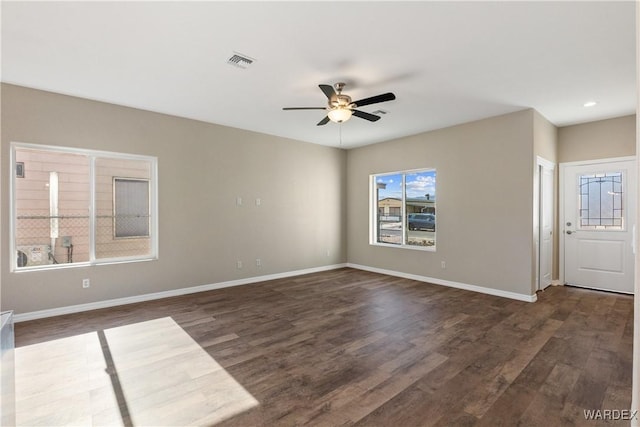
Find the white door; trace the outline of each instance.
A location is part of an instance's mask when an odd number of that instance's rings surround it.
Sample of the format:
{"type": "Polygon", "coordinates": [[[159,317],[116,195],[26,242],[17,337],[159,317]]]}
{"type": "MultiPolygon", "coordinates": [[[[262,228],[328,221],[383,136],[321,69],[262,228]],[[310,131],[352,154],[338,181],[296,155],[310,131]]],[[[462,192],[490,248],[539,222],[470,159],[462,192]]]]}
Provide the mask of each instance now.
{"type": "Polygon", "coordinates": [[[554,214],[554,170],[553,165],[545,165],[541,164],[539,167],[540,189],[540,210],[539,214],[540,222],[539,230],[540,234],[539,239],[539,278],[538,289],[543,289],[552,284],[553,252],[553,236],[554,214]]]}
{"type": "Polygon", "coordinates": [[[564,279],[567,284],[605,290],[628,293],[634,293],[634,261],[633,232],[635,225],[636,181],[635,160],[621,159],[580,164],[569,164],[561,165],[561,172],[563,183],[563,206],[561,219],[562,239],[564,250],[564,279]]]}

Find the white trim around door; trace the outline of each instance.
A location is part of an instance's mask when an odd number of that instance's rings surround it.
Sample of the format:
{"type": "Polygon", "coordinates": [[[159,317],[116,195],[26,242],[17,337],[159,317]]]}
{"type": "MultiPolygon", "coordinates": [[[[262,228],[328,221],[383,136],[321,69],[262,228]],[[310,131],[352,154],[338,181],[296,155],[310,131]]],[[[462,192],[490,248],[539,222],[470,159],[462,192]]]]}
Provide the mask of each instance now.
{"type": "Polygon", "coordinates": [[[633,293],[633,280],[635,265],[635,250],[633,236],[636,224],[637,180],[635,156],[623,157],[564,163],[560,163],[559,186],[559,264],[560,282],[590,288],[625,293],[633,293]]]}

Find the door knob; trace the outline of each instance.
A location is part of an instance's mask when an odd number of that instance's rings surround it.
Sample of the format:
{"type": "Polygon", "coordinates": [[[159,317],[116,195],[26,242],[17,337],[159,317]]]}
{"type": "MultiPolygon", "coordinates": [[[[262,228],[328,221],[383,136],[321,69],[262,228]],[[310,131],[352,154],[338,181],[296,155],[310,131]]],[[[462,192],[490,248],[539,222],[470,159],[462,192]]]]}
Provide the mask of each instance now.
{"type": "Polygon", "coordinates": [[[573,233],[573,231],[569,230],[568,231],[567,229],[566,234],[570,234],[569,235],[573,233]]]}

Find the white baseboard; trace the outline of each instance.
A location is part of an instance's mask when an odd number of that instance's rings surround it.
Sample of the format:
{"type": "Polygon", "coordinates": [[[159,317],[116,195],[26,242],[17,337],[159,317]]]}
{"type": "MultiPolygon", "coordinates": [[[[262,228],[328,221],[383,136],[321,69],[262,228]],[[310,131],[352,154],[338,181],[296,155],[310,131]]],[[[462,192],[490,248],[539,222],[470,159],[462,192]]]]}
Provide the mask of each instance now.
{"type": "Polygon", "coordinates": [[[98,309],[147,301],[201,292],[229,287],[237,286],[301,275],[332,270],[346,267],[347,263],[343,263],[281,273],[253,277],[229,281],[172,290],[115,299],[62,307],[18,314],[14,314],[14,322],[20,322],[98,309]]]}
{"type": "Polygon", "coordinates": [[[24,313],[14,314],[14,322],[20,322],[92,310],[148,301],[229,287],[238,286],[272,280],[348,267],[398,277],[482,293],[528,302],[534,302],[538,299],[536,295],[528,295],[457,282],[406,273],[390,270],[349,263],[344,263],[287,272],[222,282],[172,290],[140,295],[56,308],[24,313]]]}
{"type": "Polygon", "coordinates": [[[433,284],[467,290],[491,295],[501,297],[527,302],[533,302],[537,301],[537,294],[529,295],[523,294],[468,284],[446,280],[395,271],[355,264],[347,263],[347,267],[388,275],[398,277],[425,282],[433,284]]]}

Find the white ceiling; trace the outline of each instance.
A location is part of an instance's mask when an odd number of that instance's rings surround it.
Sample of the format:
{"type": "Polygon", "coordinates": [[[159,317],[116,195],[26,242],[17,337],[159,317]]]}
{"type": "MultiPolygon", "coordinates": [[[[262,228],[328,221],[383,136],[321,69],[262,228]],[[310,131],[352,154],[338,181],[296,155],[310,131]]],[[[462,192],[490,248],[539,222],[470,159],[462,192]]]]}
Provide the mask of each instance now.
{"type": "Polygon", "coordinates": [[[2,82],[62,93],[326,145],[348,148],[382,141],[531,107],[559,126],[635,113],[635,2],[237,2],[2,2],[2,82]],[[389,112],[374,124],[355,117],[342,125],[316,126],[324,111],[281,111],[284,106],[325,106],[326,98],[316,85],[333,83],[347,82],[346,93],[357,99],[392,91],[398,100],[361,108],[369,113],[381,108],[389,112]],[[235,50],[256,60],[248,69],[239,69],[225,63],[235,50]],[[582,107],[589,99],[599,102],[594,108],[582,107]]]}

